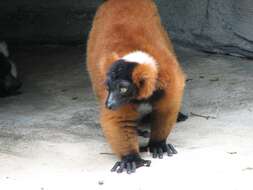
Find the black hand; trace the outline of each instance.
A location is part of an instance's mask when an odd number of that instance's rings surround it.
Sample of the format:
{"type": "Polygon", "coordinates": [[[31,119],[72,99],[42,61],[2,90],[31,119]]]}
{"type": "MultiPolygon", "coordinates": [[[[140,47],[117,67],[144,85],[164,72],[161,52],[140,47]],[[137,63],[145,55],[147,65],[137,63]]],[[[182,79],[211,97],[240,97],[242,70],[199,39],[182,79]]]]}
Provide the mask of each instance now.
{"type": "Polygon", "coordinates": [[[111,168],[111,172],[113,172],[122,173],[125,169],[127,173],[130,174],[135,172],[137,168],[144,166],[149,167],[151,163],[151,161],[149,160],[145,160],[141,159],[141,157],[137,154],[129,154],[131,155],[124,156],[121,161],[116,162],[112,169],[111,168]]]}
{"type": "Polygon", "coordinates": [[[147,146],[143,147],[140,148],[141,152],[145,152],[149,150],[152,154],[153,158],[155,158],[159,157],[161,160],[163,157],[164,152],[166,152],[168,156],[172,156],[173,154],[177,154],[177,151],[172,144],[166,144],[166,141],[154,142],[151,141],[147,146]]]}

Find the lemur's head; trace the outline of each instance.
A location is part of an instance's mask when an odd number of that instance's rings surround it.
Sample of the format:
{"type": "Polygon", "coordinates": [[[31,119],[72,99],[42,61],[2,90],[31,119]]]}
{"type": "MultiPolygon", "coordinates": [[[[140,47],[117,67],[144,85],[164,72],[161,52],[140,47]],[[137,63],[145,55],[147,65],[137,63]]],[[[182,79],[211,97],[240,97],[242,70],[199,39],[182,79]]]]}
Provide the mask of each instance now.
{"type": "Polygon", "coordinates": [[[108,90],[108,94],[106,102],[106,107],[109,109],[115,109],[122,105],[129,103],[134,100],[140,100],[145,99],[152,95],[155,90],[156,86],[157,75],[158,71],[157,70],[157,66],[156,62],[153,57],[152,57],[146,53],[140,51],[136,51],[127,55],[116,61],[112,64],[107,74],[106,86],[108,90]]]}
{"type": "Polygon", "coordinates": [[[8,45],[4,42],[0,42],[0,97],[2,97],[14,94],[16,93],[16,90],[20,88],[21,84],[17,77],[17,73],[15,65],[9,58],[9,54],[7,46],[8,45]]]}

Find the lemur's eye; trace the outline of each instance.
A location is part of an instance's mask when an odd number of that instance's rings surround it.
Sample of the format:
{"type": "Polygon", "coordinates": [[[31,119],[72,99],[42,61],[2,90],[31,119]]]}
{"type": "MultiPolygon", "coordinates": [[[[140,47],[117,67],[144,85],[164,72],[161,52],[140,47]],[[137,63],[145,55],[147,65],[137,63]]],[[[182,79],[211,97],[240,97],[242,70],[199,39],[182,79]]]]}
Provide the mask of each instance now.
{"type": "Polygon", "coordinates": [[[129,90],[125,87],[121,87],[120,89],[120,93],[123,94],[124,94],[129,90]]]}

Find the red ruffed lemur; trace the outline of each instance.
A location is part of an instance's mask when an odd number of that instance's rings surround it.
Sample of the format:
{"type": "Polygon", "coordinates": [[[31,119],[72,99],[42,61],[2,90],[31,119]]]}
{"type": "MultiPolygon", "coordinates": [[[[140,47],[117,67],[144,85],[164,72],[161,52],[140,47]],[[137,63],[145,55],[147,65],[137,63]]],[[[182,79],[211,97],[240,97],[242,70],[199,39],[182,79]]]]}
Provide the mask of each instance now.
{"type": "Polygon", "coordinates": [[[151,162],[140,157],[140,149],[138,141],[138,134],[137,129],[148,122],[151,127],[150,139],[146,149],[153,153],[153,158],[162,158],[165,152],[169,156],[176,153],[175,148],[170,144],[166,144],[166,140],[176,122],[180,108],[185,82],[185,77],[176,57],[170,40],[166,32],[161,23],[159,14],[156,6],[153,0],[106,0],[99,8],[94,19],[92,28],[89,35],[87,51],[87,67],[91,80],[94,91],[98,98],[100,105],[100,122],[104,133],[113,151],[121,160],[116,163],[111,171],[117,171],[119,174],[125,170],[129,173],[135,172],[136,168],[143,166],[149,166],[151,162]]]}

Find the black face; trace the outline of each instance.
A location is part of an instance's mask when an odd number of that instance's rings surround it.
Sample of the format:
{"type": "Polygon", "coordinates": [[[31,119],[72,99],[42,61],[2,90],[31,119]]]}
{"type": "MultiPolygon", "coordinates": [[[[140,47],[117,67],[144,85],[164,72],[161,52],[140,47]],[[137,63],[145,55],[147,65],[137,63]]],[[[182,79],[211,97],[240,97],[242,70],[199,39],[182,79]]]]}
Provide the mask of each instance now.
{"type": "Polygon", "coordinates": [[[15,94],[16,90],[20,88],[21,84],[21,83],[16,77],[12,75],[11,70],[12,66],[9,60],[4,55],[0,53],[0,97],[4,97],[6,96],[15,94]]]}
{"type": "Polygon", "coordinates": [[[123,60],[118,60],[120,61],[115,62],[112,66],[107,74],[107,79],[106,84],[108,91],[108,96],[106,102],[106,107],[109,109],[115,109],[122,105],[130,102],[136,96],[137,90],[134,84],[133,84],[131,76],[132,76],[132,72],[134,68],[137,65],[134,63],[127,63],[123,60]]]}

